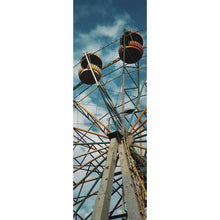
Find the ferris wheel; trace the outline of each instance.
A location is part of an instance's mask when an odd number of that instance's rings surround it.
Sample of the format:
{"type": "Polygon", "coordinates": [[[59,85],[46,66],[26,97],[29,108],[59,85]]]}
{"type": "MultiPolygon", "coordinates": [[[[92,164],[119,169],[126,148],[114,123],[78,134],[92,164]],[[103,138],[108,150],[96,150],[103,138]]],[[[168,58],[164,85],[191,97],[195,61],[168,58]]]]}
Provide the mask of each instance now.
{"type": "Polygon", "coordinates": [[[131,220],[146,219],[147,193],[147,145],[146,141],[147,131],[147,110],[146,97],[147,93],[146,54],[146,40],[143,39],[141,32],[146,29],[136,31],[130,30],[123,30],[120,38],[98,50],[94,52],[82,52],[81,60],[74,66],[74,74],[78,74],[78,81],[73,87],[74,92],[73,109],[74,113],[73,134],[73,219],[91,219],[95,220],[108,219],[129,219],[131,220]],[[118,45],[118,51],[107,64],[103,62],[106,48],[116,44],[118,45]],[[102,57],[98,54],[102,50],[102,57]]]}

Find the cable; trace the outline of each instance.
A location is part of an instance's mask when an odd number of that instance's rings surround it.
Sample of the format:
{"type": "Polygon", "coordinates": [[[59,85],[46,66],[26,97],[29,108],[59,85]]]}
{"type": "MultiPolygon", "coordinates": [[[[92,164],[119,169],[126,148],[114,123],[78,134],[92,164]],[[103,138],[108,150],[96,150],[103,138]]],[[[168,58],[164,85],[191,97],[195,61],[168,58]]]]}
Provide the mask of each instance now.
{"type": "MultiPolygon", "coordinates": [[[[96,53],[107,47],[120,40],[120,38],[108,44],[94,52],[91,53],[96,53]]],[[[80,64],[81,62],[80,60],[78,63],[73,66],[73,68],[74,68],[80,64]]],[[[144,28],[139,30],[136,32],[140,32],[146,29],[147,28],[144,28]]]]}

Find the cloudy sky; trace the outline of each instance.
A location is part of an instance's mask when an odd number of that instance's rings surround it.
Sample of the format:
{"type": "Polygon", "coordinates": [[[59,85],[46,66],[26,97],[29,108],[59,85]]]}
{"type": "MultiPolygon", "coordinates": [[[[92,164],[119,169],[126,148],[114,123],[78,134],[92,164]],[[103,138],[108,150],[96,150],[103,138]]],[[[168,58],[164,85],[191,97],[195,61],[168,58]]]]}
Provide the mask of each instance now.
{"type": "MultiPolygon", "coordinates": [[[[73,80],[73,86],[77,85],[80,81],[78,75],[78,71],[80,67],[79,62],[85,51],[90,52],[94,52],[113,42],[114,43],[96,53],[102,58],[103,66],[119,57],[118,50],[120,46],[119,39],[125,29],[130,30],[142,31],[140,32],[144,40],[144,46],[147,46],[146,23],[146,0],[141,0],[137,3],[129,0],[120,0],[116,1],[110,0],[105,1],[97,0],[86,0],[84,1],[74,0],[74,26],[73,61],[74,65],[73,80]]],[[[98,89],[81,101],[87,94],[96,88],[95,84],[91,86],[84,84],[74,90],[74,100],[78,101],[83,106],[97,118],[100,118],[108,112],[104,102],[98,89]]],[[[115,105],[119,113],[122,111],[120,104],[122,100],[122,79],[121,75],[123,62],[120,61],[102,71],[102,78],[103,82],[107,82],[115,77],[120,77],[105,85],[106,88],[115,105]]],[[[74,108],[74,127],[82,128],[88,131],[91,125],[87,118],[74,108]]],[[[95,197],[90,197],[80,209],[79,214],[85,218],[93,210],[94,200],[95,197]]],[[[128,89],[125,98],[125,109],[133,108],[135,101],[131,102],[130,99],[137,97],[138,93],[137,89],[128,89]]],[[[143,57],[140,62],[140,76],[140,87],[144,84],[144,80],[146,75],[146,56],[147,52],[145,47],[143,57]]],[[[125,77],[125,88],[133,88],[137,86],[133,83],[138,81],[137,72],[133,72],[125,77]]],[[[75,137],[74,141],[89,141],[88,137],[90,137],[95,141],[100,141],[99,137],[92,135],[87,135],[82,140],[78,134],[74,133],[75,137]]],[[[80,170],[73,175],[77,183],[85,175],[86,171],[80,170]]],[[[74,155],[79,155],[89,150],[78,145],[74,150],[74,155]]],[[[81,195],[84,195],[92,186],[94,182],[88,182],[82,187],[81,195]]],[[[105,125],[109,124],[110,129],[115,130],[113,121],[108,121],[109,115],[101,120],[105,125]]],[[[74,160],[74,164],[87,162],[93,158],[88,155],[86,158],[78,158],[74,160]]],[[[119,196],[116,192],[112,198],[110,207],[118,201],[119,196]]],[[[146,105],[146,95],[141,98],[141,104],[140,109],[143,110],[146,105]]],[[[128,71],[134,70],[135,64],[129,64],[128,71]]],[[[95,126],[91,129],[93,132],[102,133],[95,126]]],[[[76,195],[81,192],[78,186],[73,193],[76,195]]],[[[89,178],[93,178],[97,177],[97,173],[92,173],[89,178]]],[[[143,93],[146,94],[146,85],[144,85],[143,93]]],[[[98,183],[92,191],[98,190],[98,183]]],[[[117,188],[117,184],[113,184],[113,187],[117,188]]],[[[94,153],[93,156],[99,155],[99,153],[94,153]]],[[[109,139],[103,139],[105,142],[109,139]]],[[[100,162],[101,158],[96,161],[100,162]]]]}
{"type": "MultiPolygon", "coordinates": [[[[94,52],[108,44],[120,38],[121,35],[124,29],[131,30],[140,30],[146,28],[146,1],[142,0],[138,1],[138,4],[131,1],[120,0],[116,1],[109,0],[104,3],[101,1],[88,0],[84,1],[75,0],[74,3],[74,54],[74,65],[79,62],[85,51],[90,52],[94,52]]],[[[118,56],[118,50],[120,45],[119,41],[98,52],[102,59],[104,65],[119,57],[118,56]]],[[[107,88],[111,94],[111,98],[118,104],[120,101],[121,96],[117,96],[121,90],[121,79],[112,82],[107,88]]],[[[107,74],[111,71],[122,66],[122,62],[120,60],[119,62],[107,69],[102,71],[102,76],[107,75],[107,76],[102,80],[105,82],[113,78],[113,75],[108,75],[107,74]]],[[[73,78],[75,87],[80,81],[78,75],[78,71],[81,65],[79,65],[74,68],[73,78]]],[[[103,103],[94,103],[91,96],[97,97],[98,93],[94,93],[84,102],[102,106],[103,103]]],[[[146,29],[141,32],[144,39],[144,45],[147,45],[146,29]]],[[[87,86],[83,85],[75,92],[74,97],[87,86]]],[[[146,71],[144,71],[140,77],[140,82],[143,82],[146,71]]],[[[146,58],[142,61],[141,67],[146,66],[146,58]]],[[[128,80],[126,84],[131,84],[128,80]]],[[[136,92],[134,91],[129,91],[128,93],[136,92]]],[[[144,54],[146,57],[146,48],[144,54]]],[[[80,100],[79,96],[76,100],[80,100]]],[[[85,96],[85,93],[80,96],[85,96]]],[[[131,96],[136,94],[130,94],[131,96]]],[[[136,80],[134,75],[134,79],[136,80]]]]}
{"type": "MultiPolygon", "coordinates": [[[[95,51],[114,40],[119,38],[124,28],[129,29],[139,30],[146,27],[146,0],[139,0],[138,3],[130,0],[120,0],[116,1],[110,0],[105,1],[85,0],[86,1],[75,0],[74,3],[74,63],[76,63],[81,57],[84,50],[88,50],[90,52],[95,51]]],[[[107,60],[112,59],[111,54],[105,58],[107,60]]]]}

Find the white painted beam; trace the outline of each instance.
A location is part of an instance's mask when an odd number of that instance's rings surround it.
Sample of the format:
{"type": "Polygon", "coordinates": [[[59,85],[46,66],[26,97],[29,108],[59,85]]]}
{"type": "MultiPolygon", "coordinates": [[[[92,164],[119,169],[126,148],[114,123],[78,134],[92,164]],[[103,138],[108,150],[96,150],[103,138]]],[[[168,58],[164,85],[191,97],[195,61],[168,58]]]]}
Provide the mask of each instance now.
{"type": "Polygon", "coordinates": [[[98,193],[95,204],[94,210],[92,215],[91,220],[107,220],[109,211],[111,197],[113,181],[114,176],[114,172],[116,164],[117,154],[118,143],[116,138],[112,138],[110,143],[108,153],[107,159],[106,163],[98,193]]]}
{"type": "MultiPolygon", "coordinates": [[[[126,153],[126,146],[122,143],[123,144],[119,144],[118,148],[120,164],[121,168],[122,177],[124,193],[126,201],[127,210],[128,214],[128,218],[132,220],[141,220],[140,208],[139,207],[137,197],[135,194],[134,186],[129,168],[129,162],[126,153]]],[[[132,144],[133,138],[132,136],[131,136],[127,138],[127,142],[128,146],[132,144]]]]}

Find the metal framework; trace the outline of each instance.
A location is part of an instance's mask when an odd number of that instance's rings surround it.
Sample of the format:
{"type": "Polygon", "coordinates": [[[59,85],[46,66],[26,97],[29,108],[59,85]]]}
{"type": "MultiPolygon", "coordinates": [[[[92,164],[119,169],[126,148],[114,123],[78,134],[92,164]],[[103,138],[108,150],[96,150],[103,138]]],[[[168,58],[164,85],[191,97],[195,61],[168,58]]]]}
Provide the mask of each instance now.
{"type": "MultiPolygon", "coordinates": [[[[121,64],[120,58],[115,57],[102,67],[102,78],[98,81],[91,67],[87,52],[83,52],[86,58],[95,80],[95,84],[91,85],[82,84],[79,80],[74,86],[74,98],[73,102],[74,116],[73,139],[74,139],[73,150],[73,180],[73,219],[91,219],[95,220],[110,219],[131,219],[141,220],[146,219],[147,214],[146,211],[147,189],[146,167],[147,163],[146,158],[147,151],[146,140],[147,133],[146,81],[146,55],[144,55],[138,63],[132,64],[126,64],[124,56],[121,64]]],[[[105,49],[110,46],[113,47],[118,40],[114,41],[95,52],[105,49]]],[[[77,71],[78,63],[74,67],[74,75],[77,71]]],[[[146,50],[146,45],[142,47],[146,50]]]]}

